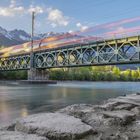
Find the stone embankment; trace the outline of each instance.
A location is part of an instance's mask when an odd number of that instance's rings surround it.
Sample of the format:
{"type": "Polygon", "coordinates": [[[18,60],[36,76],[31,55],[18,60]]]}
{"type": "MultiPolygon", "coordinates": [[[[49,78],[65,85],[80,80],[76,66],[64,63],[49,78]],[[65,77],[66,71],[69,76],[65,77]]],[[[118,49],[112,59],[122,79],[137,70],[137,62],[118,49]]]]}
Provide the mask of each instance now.
{"type": "Polygon", "coordinates": [[[53,113],[44,113],[32,115],[18,120],[14,123],[8,126],[2,127],[0,130],[0,140],[140,140],[140,93],[129,95],[107,100],[104,104],[100,105],[78,104],[72,105],[53,113]]]}

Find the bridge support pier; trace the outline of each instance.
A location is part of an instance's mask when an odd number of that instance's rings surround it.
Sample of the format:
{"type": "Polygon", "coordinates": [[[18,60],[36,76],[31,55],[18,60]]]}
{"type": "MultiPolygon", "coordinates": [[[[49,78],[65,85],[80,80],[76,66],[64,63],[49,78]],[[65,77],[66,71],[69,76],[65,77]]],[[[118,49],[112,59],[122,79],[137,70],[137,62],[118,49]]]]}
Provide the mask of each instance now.
{"type": "Polygon", "coordinates": [[[45,69],[41,69],[31,68],[32,69],[28,70],[28,80],[38,80],[42,81],[45,80],[49,80],[49,71],[45,69]]]}

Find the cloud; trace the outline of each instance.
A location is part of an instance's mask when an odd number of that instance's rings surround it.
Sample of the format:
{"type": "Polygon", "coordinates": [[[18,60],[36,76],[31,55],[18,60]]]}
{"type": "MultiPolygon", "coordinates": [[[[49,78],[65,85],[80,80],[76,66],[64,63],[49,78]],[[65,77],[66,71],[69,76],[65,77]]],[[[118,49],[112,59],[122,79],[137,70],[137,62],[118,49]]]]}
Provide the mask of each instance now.
{"type": "Polygon", "coordinates": [[[37,14],[41,14],[45,12],[44,11],[42,7],[38,6],[29,5],[31,6],[30,7],[28,10],[29,13],[36,12],[37,14]]]}
{"type": "Polygon", "coordinates": [[[0,7],[0,16],[15,16],[17,14],[23,13],[24,11],[24,7],[20,6],[19,7],[15,7],[11,8],[11,7],[6,8],[0,7]]]}
{"type": "Polygon", "coordinates": [[[16,6],[16,0],[11,0],[10,5],[9,7],[12,8],[16,6]]]}
{"type": "Polygon", "coordinates": [[[48,8],[47,12],[48,10],[48,18],[47,19],[53,28],[57,27],[58,26],[67,26],[69,23],[69,18],[65,16],[64,16],[63,12],[58,9],[48,8]]]}
{"type": "Polygon", "coordinates": [[[25,11],[24,7],[20,6],[16,6],[16,0],[11,0],[10,5],[7,7],[0,7],[0,16],[10,17],[9,16],[11,17],[17,15],[15,14],[20,14],[24,12],[25,11]]]}
{"type": "Polygon", "coordinates": [[[68,33],[74,33],[74,31],[73,30],[69,30],[68,33]]]}
{"type": "Polygon", "coordinates": [[[104,33],[103,36],[115,36],[113,35],[118,36],[123,34],[127,34],[125,35],[130,34],[132,34],[130,35],[136,34],[140,32],[140,26],[135,26],[137,27],[126,28],[122,27],[118,27],[116,30],[104,33]]]}
{"type": "Polygon", "coordinates": [[[29,8],[26,8],[22,6],[17,6],[17,4],[16,0],[11,0],[9,6],[7,7],[0,7],[0,16],[8,17],[12,17],[18,15],[19,14],[23,15],[21,14],[25,14],[32,13],[34,10],[37,14],[41,13],[40,14],[44,12],[44,9],[43,8],[39,6],[35,6],[31,5],[30,6],[29,8]]]}
{"type": "Polygon", "coordinates": [[[86,26],[82,26],[81,29],[81,31],[84,31],[88,29],[90,27],[86,26]]]}
{"type": "Polygon", "coordinates": [[[121,26],[120,27],[116,27],[118,28],[114,31],[117,32],[121,32],[125,31],[125,28],[121,26]]]}
{"type": "Polygon", "coordinates": [[[76,26],[81,28],[82,26],[82,24],[80,22],[76,24],[76,26]]]}
{"type": "Polygon", "coordinates": [[[134,17],[136,18],[125,19],[115,22],[110,23],[105,25],[105,28],[110,28],[118,26],[125,24],[130,23],[137,21],[139,21],[140,19],[140,17],[134,17]]]}
{"type": "Polygon", "coordinates": [[[90,27],[82,25],[79,21],[77,24],[76,22],[76,26],[81,29],[80,30],[80,31],[84,31],[88,29],[90,27]]]}

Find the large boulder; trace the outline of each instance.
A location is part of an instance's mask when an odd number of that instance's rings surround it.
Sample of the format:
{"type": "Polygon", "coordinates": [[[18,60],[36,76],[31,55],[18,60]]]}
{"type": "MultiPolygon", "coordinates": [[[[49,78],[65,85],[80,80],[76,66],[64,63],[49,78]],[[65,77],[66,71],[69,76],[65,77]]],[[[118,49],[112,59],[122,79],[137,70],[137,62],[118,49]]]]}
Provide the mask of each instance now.
{"type": "Polygon", "coordinates": [[[35,135],[31,134],[26,134],[18,132],[12,131],[0,131],[0,140],[49,140],[47,138],[35,135]]]}
{"type": "Polygon", "coordinates": [[[75,139],[82,138],[85,136],[92,134],[93,130],[94,129],[90,126],[81,122],[81,120],[72,116],[66,115],[67,114],[55,113],[41,113],[43,114],[38,114],[29,116],[18,121],[17,120],[15,128],[18,132],[19,131],[26,133],[30,133],[48,137],[49,138],[55,140],[70,140],[75,139]]]}

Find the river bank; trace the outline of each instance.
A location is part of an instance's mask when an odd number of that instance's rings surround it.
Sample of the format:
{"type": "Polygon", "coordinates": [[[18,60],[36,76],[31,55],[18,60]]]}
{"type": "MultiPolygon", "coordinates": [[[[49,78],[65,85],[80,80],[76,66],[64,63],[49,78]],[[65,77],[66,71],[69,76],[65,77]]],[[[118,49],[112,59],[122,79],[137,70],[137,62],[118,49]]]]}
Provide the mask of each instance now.
{"type": "Polygon", "coordinates": [[[1,128],[0,137],[2,140],[6,140],[10,137],[10,140],[15,140],[16,137],[19,140],[48,140],[79,140],[77,139],[84,140],[139,140],[140,138],[140,95],[138,92],[137,94],[133,94],[125,96],[121,96],[117,98],[113,98],[106,101],[101,105],[81,104],[77,104],[69,106],[52,113],[48,112],[49,113],[41,113],[33,115],[28,116],[24,118],[16,120],[15,122],[5,127],[1,128]]]}

